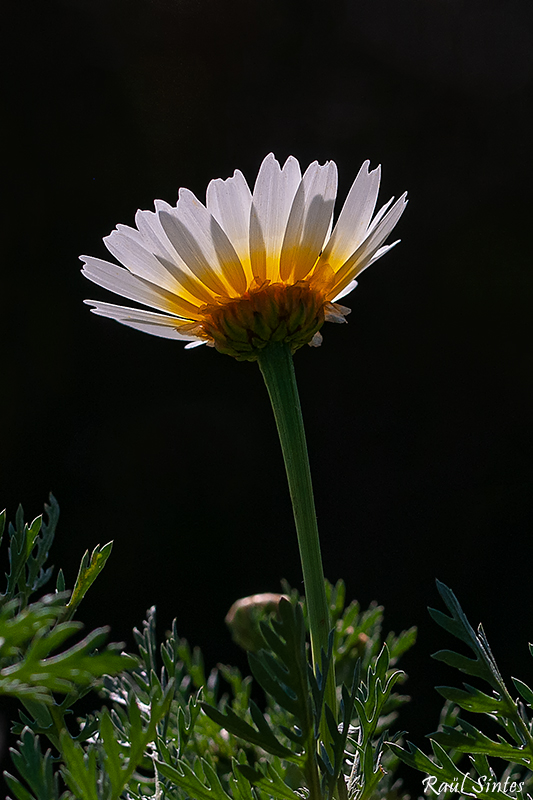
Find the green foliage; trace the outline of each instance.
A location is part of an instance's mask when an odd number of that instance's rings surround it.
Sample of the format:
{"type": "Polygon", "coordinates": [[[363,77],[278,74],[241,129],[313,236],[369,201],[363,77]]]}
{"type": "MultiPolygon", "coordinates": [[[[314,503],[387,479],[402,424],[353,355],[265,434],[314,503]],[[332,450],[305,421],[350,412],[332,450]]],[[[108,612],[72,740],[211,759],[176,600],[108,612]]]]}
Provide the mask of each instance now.
{"type": "MultiPolygon", "coordinates": [[[[337,683],[350,685],[355,663],[360,659],[362,672],[369,668],[371,662],[378,656],[382,646],[382,633],[384,608],[373,602],[367,610],[361,611],[359,603],[354,600],[345,608],[345,584],[340,580],[334,586],[326,582],[326,590],[330,611],[330,617],[334,632],[335,671],[337,683]]],[[[391,631],[385,639],[390,657],[390,666],[394,666],[400,657],[413,646],[416,640],[416,628],[412,627],[397,636],[391,631]]],[[[400,700],[398,705],[405,701],[400,700]]]]}
{"type": "MultiPolygon", "coordinates": [[[[8,694],[40,701],[46,704],[54,704],[52,692],[64,694],[75,692],[77,688],[88,687],[105,674],[120,671],[132,661],[117,651],[120,645],[110,646],[100,653],[94,651],[103,644],[109,629],[103,628],[95,630],[82,640],[68,649],[52,655],[66,640],[82,628],[81,623],[70,622],[51,624],[50,618],[40,613],[43,607],[38,603],[36,608],[28,607],[29,616],[34,622],[40,618],[41,625],[24,649],[18,648],[21,657],[13,656],[9,659],[12,663],[0,669],[0,694],[8,694]]],[[[9,619],[4,626],[0,616],[0,628],[10,637],[9,619]]],[[[14,647],[12,638],[5,638],[7,651],[13,653],[14,647]]],[[[16,617],[13,628],[21,628],[16,617]]],[[[44,607],[45,613],[50,609],[44,607]]]]}
{"type": "MultiPolygon", "coordinates": [[[[382,775],[382,763],[385,739],[388,731],[383,731],[376,745],[375,737],[388,699],[395,684],[405,676],[399,669],[389,673],[390,657],[387,645],[384,646],[374,665],[369,668],[366,681],[354,681],[355,687],[351,697],[345,696],[344,705],[350,707],[353,703],[359,722],[357,736],[351,739],[356,751],[348,784],[349,795],[364,800],[373,794],[382,775]]],[[[333,719],[329,727],[333,732],[333,719]]]]}
{"type": "MultiPolygon", "coordinates": [[[[249,655],[250,668],[254,677],[267,694],[268,701],[265,715],[251,701],[249,712],[250,721],[228,708],[215,708],[204,702],[201,707],[209,717],[235,736],[275,757],[263,765],[238,764],[235,768],[257,788],[276,798],[294,797],[295,788],[308,793],[310,797],[368,798],[373,794],[379,797],[378,783],[385,773],[381,765],[384,749],[384,715],[389,713],[392,722],[394,711],[406,699],[391,695],[394,684],[406,676],[398,670],[389,672],[391,659],[387,646],[380,643],[379,634],[383,610],[376,606],[362,615],[354,603],[344,613],[344,585],[340,583],[335,587],[328,586],[328,595],[335,627],[330,638],[330,652],[322,654],[322,668],[315,677],[308,663],[305,641],[304,615],[297,595],[288,589],[292,602],[280,599],[278,617],[261,623],[261,633],[266,648],[249,655]],[[346,673],[352,673],[351,690],[342,685],[339,716],[324,703],[324,688],[331,661],[342,664],[346,673]],[[325,713],[331,741],[320,741],[321,717],[325,713]],[[289,762],[294,766],[289,770],[283,762],[289,762]],[[377,657],[373,654],[379,646],[381,650],[377,657]]],[[[414,639],[413,630],[389,639],[395,652],[402,653],[414,639]]]]}
{"type": "MultiPolygon", "coordinates": [[[[251,699],[252,677],[243,677],[237,669],[222,665],[208,674],[200,651],[179,638],[175,620],[161,643],[156,634],[155,608],[150,609],[141,628],[133,630],[139,656],[123,655],[117,645],[104,646],[107,629],[98,629],[80,639],[81,623],[73,619],[80,603],[109,558],[111,544],[84,554],[72,592],[66,591],[64,573],[58,572],[55,593],[31,597],[53,574],[45,564],[58,520],[57,502],[52,498],[46,523],[40,518],[27,525],[19,508],[15,526],[9,526],[9,568],[6,590],[0,598],[0,692],[21,700],[20,720],[12,728],[20,739],[11,753],[16,774],[5,774],[12,800],[190,800],[290,800],[306,794],[311,800],[384,798],[390,790],[396,759],[384,751],[385,731],[406,699],[393,693],[393,686],[405,676],[391,666],[414,641],[414,630],[387,637],[387,645],[381,639],[382,608],[375,605],[362,613],[356,603],[344,608],[344,585],[326,586],[334,624],[328,652],[322,654],[321,670],[314,675],[309,662],[305,605],[291,589],[272,615],[252,614],[253,640],[263,646],[248,655],[252,676],[265,692],[264,706],[251,699]],[[340,709],[330,709],[324,702],[326,676],[334,663],[338,674],[349,677],[349,686],[339,686],[340,709]],[[78,700],[96,687],[107,704],[95,713],[75,719],[72,712],[78,700]],[[227,686],[227,694],[221,694],[220,682],[227,686]],[[324,729],[330,734],[327,742],[322,739],[324,729]]],[[[6,516],[0,516],[1,534],[6,516]]]]}
{"type": "Polygon", "coordinates": [[[249,660],[252,674],[264,689],[275,699],[279,706],[293,716],[296,724],[283,731],[293,744],[292,748],[285,747],[278,739],[257,705],[251,700],[250,712],[255,728],[229,709],[224,714],[207,703],[202,703],[202,708],[209,717],[236,736],[260,747],[270,754],[291,760],[300,765],[304,763],[301,755],[310,747],[315,750],[314,719],[308,683],[308,664],[305,649],[305,630],[302,611],[298,605],[294,606],[283,598],[279,605],[281,621],[273,621],[272,627],[262,624],[262,634],[272,650],[260,650],[258,654],[249,654],[249,660]]]}
{"type": "MultiPolygon", "coordinates": [[[[61,782],[59,772],[53,768],[58,759],[49,748],[43,755],[40,742],[45,735],[54,749],[61,748],[61,742],[67,742],[65,749],[69,754],[78,747],[77,738],[88,739],[98,727],[98,719],[86,717],[75,737],[68,733],[65,719],[75,701],[100,683],[104,675],[112,675],[136,664],[136,659],[121,653],[121,645],[104,645],[109,629],[100,628],[79,639],[82,622],[71,620],[73,603],[62,579],[58,581],[61,591],[36,598],[31,597],[51,578],[53,567],[45,566],[59,517],[59,506],[52,495],[49,504],[44,507],[48,520],[38,517],[30,524],[25,523],[22,507],[18,509],[14,525],[8,525],[7,555],[9,567],[5,590],[0,596],[0,695],[9,695],[21,701],[20,722],[15,724],[13,729],[20,737],[17,747],[12,750],[12,759],[20,777],[5,774],[9,789],[18,800],[53,800],[59,796],[61,782]],[[77,640],[65,646],[75,635],[77,640]]],[[[102,567],[110,551],[110,545],[100,551],[98,547],[90,563],[84,558],[76,586],[78,603],[102,567]]],[[[0,516],[0,543],[5,529],[5,511],[0,516]]]]}
{"type": "Polygon", "coordinates": [[[110,542],[104,546],[97,545],[94,549],[90,557],[87,549],[84,554],[80,566],[76,582],[69,601],[67,604],[67,618],[71,618],[85,595],[104,567],[111,553],[113,543],[110,542]]]}
{"type": "Polygon", "coordinates": [[[99,716],[98,738],[84,747],[73,739],[67,731],[62,732],[60,743],[63,759],[62,773],[66,783],[77,800],[118,800],[127,786],[135,771],[145,758],[147,749],[155,739],[157,726],[168,712],[174,686],[171,681],[164,692],[160,688],[151,693],[149,709],[147,714],[142,711],[135,697],[132,698],[119,725],[115,725],[108,710],[104,709],[99,716]],[[123,737],[125,727],[127,731],[127,737],[123,737]]]}
{"type": "MultiPolygon", "coordinates": [[[[30,525],[24,522],[24,513],[21,505],[17,510],[14,527],[10,522],[8,528],[9,540],[8,557],[10,570],[7,576],[7,582],[6,591],[0,595],[0,607],[16,597],[21,608],[25,607],[31,594],[39,590],[49,579],[52,573],[53,567],[43,569],[54,537],[59,514],[59,507],[54,497],[50,495],[50,505],[45,505],[45,510],[49,519],[47,523],[43,521],[42,515],[34,519],[30,525]]],[[[5,526],[5,511],[3,511],[0,530],[2,534],[5,526]]],[[[3,539],[0,534],[0,544],[3,539]]]]}
{"type": "Polygon", "coordinates": [[[25,777],[30,791],[28,791],[20,781],[12,775],[6,772],[5,778],[9,788],[18,800],[59,800],[59,774],[53,772],[53,758],[49,749],[43,757],[41,752],[39,737],[32,733],[30,729],[24,727],[19,745],[19,750],[11,750],[13,762],[20,775],[25,777]]]}
{"type": "MultiPolygon", "coordinates": [[[[72,695],[92,685],[105,674],[114,674],[132,663],[131,658],[119,653],[120,645],[112,645],[99,652],[108,633],[106,628],[97,629],[67,649],[61,650],[66,640],[78,633],[83,626],[81,622],[69,621],[68,591],[46,595],[30,603],[30,597],[51,578],[53,567],[44,568],[54,536],[59,515],[59,506],[51,494],[50,505],[45,505],[48,521],[39,516],[29,525],[25,523],[22,507],[17,510],[15,526],[9,525],[8,561],[10,567],[5,591],[0,596],[0,694],[15,696],[25,702],[32,701],[50,706],[55,704],[53,693],[72,695]]],[[[47,717],[43,709],[40,716],[47,717]]]]}
{"type": "Polygon", "coordinates": [[[485,800],[515,797],[518,791],[525,799],[528,789],[533,783],[533,717],[526,712],[533,699],[533,692],[524,682],[513,678],[513,684],[521,697],[513,699],[498,668],[482,626],[474,631],[452,591],[442,583],[437,582],[437,587],[451,615],[430,608],[430,615],[439,625],[469,647],[474,658],[448,650],[437,651],[434,658],[487,683],[493,692],[489,694],[466,682],[462,688],[442,686],[436,688],[447,702],[443,721],[438,731],[430,735],[434,759],[427,756],[410,743],[408,752],[397,745],[391,745],[401,760],[433,778],[432,790],[443,795],[452,791],[461,795],[475,795],[485,800]],[[495,739],[455,713],[449,713],[453,703],[459,709],[489,718],[491,727],[496,723],[502,731],[495,739]],[[506,770],[498,778],[494,767],[488,762],[488,757],[495,757],[508,763],[506,770]],[[463,754],[469,754],[470,765],[464,770],[457,766],[463,754]]]}
{"type": "Polygon", "coordinates": [[[231,796],[226,793],[216,772],[205,759],[197,759],[192,767],[184,760],[179,760],[176,768],[167,762],[157,761],[158,772],[172,783],[186,791],[188,795],[196,800],[231,800],[231,796]]]}

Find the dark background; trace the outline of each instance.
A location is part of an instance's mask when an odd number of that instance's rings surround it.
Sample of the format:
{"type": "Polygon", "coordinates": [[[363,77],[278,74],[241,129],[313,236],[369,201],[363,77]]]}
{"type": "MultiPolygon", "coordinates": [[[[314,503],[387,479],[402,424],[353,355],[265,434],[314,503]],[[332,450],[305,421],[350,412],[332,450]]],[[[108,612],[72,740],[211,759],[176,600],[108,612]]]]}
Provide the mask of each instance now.
{"type": "MultiPolygon", "coordinates": [[[[348,597],[385,604],[387,630],[419,625],[418,647],[404,659],[413,701],[400,723],[420,747],[437,722],[440,701],[432,686],[459,679],[429,655],[452,641],[429,620],[426,605],[441,605],[433,582],[436,576],[453,587],[474,624],[482,619],[504,674],[531,678],[526,642],[533,638],[528,566],[531,562],[531,315],[533,284],[530,250],[532,162],[531,158],[532,26],[527,4],[470,0],[380,0],[310,3],[279,0],[50,0],[11,4],[6,25],[13,48],[7,63],[10,146],[5,150],[8,196],[2,277],[3,364],[1,501],[13,518],[19,500],[33,519],[53,489],[63,514],[52,559],[72,587],[83,551],[114,538],[113,556],[79,611],[88,625],[111,624],[113,640],[126,640],[150,604],[157,604],[161,631],[177,616],[180,633],[203,648],[207,664],[246,662],[225,631],[224,614],[236,597],[279,588],[281,576],[300,586],[300,571],[289,501],[271,411],[258,369],[205,348],[185,353],[180,344],[141,334],[90,314],[83,298],[116,299],[80,277],[78,254],[108,256],[101,240],[119,222],[132,225],[136,208],[151,208],[155,196],[174,203],[179,185],[189,187],[203,200],[209,179],[229,176],[238,166],[252,185],[260,162],[270,150],[282,161],[291,153],[303,164],[333,158],[339,166],[341,202],[364,158],[383,165],[382,202],[408,188],[411,202],[396,231],[403,243],[363,275],[355,292],[343,301],[353,309],[348,326],[325,326],[323,347],[299,351],[296,365],[308,435],[326,575],[347,581],[348,597]]],[[[414,794],[420,791],[419,778],[410,776],[414,794]]]]}

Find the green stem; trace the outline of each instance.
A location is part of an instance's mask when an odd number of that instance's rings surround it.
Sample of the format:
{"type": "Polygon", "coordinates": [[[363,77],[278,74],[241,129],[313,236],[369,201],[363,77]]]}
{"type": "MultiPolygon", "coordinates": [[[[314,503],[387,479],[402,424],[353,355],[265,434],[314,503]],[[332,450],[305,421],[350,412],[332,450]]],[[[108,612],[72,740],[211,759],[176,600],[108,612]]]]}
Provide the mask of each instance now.
{"type": "MultiPolygon", "coordinates": [[[[321,650],[327,651],[330,628],[329,611],[326,597],[318,531],[305,433],[291,351],[287,344],[272,342],[261,351],[258,361],[271,401],[283,454],[294,515],[303,574],[310,632],[313,666],[315,673],[320,665],[321,650]]],[[[325,701],[336,717],[336,699],[334,669],[331,663],[325,693],[325,701]]],[[[327,730],[325,724],[322,729],[324,735],[327,730]]]]}

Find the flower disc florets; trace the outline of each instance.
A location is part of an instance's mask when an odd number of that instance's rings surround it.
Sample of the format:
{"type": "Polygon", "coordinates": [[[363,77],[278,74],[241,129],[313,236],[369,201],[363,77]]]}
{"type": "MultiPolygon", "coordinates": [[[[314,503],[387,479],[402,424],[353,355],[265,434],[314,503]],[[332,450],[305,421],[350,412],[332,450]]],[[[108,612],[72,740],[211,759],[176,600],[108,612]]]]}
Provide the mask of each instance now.
{"type": "Polygon", "coordinates": [[[219,305],[208,306],[204,310],[204,320],[201,325],[202,330],[213,340],[217,350],[233,356],[239,360],[256,360],[259,352],[271,341],[290,343],[293,352],[305,344],[310,343],[324,323],[324,299],[311,289],[305,280],[293,285],[266,282],[261,286],[251,289],[241,298],[219,305]]]}
{"type": "Polygon", "coordinates": [[[154,312],[89,300],[94,312],[150,334],[189,342],[188,347],[206,343],[241,360],[254,360],[269,341],[289,342],[293,352],[304,344],[320,345],[320,329],[325,321],[343,322],[349,310],[335,302],[355,288],[357,275],[397,243],[382,246],[407,204],[404,195],[392,206],[392,199],[372,219],[377,198],[380,175],[379,167],[369,173],[367,161],[361,168],[332,231],[333,211],[337,187],[337,169],[333,162],[311,164],[302,176],[297,160],[289,156],[282,169],[271,153],[263,160],[252,194],[242,173],[237,170],[231,179],[210,181],[205,206],[191,192],[181,189],[176,207],[156,200],[156,212],[138,211],[136,217],[137,230],[120,224],[103,242],[124,267],[96,258],[84,257],[83,275],[101,286],[158,311],[154,312]]]}

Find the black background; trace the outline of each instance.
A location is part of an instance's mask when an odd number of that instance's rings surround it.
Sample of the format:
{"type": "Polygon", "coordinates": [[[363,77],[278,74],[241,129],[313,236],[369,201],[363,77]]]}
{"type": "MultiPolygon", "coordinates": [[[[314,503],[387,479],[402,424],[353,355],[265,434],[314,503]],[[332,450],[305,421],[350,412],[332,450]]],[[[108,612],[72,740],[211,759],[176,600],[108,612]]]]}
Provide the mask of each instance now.
{"type": "MultiPolygon", "coordinates": [[[[348,597],[385,604],[387,630],[419,625],[418,647],[404,659],[413,701],[400,724],[419,745],[437,723],[440,701],[432,686],[458,678],[429,658],[432,651],[453,644],[428,618],[426,605],[439,605],[435,576],[452,586],[474,624],[482,619],[505,676],[532,677],[526,642],[533,638],[528,566],[531,562],[531,319],[533,276],[530,253],[532,162],[531,158],[532,26],[526,5],[488,0],[378,0],[310,3],[284,0],[52,0],[12,4],[6,19],[10,42],[6,163],[8,202],[2,278],[3,369],[1,499],[12,519],[19,500],[33,519],[52,489],[63,511],[52,559],[72,586],[83,551],[114,538],[113,556],[79,611],[87,625],[111,624],[113,640],[127,640],[149,605],[157,604],[161,631],[177,616],[180,633],[203,648],[208,667],[219,661],[246,664],[224,628],[224,613],[238,596],[278,589],[281,576],[300,587],[297,546],[274,425],[259,370],[205,348],[185,353],[180,344],[151,337],[93,316],[81,303],[85,297],[117,300],[80,277],[78,254],[108,255],[101,241],[118,222],[132,224],[136,208],[151,208],[155,196],[174,203],[179,185],[190,187],[202,200],[209,180],[241,169],[252,185],[261,160],[271,150],[282,161],[291,153],[303,164],[333,158],[339,166],[341,202],[364,158],[383,165],[381,202],[408,189],[411,201],[396,231],[403,243],[362,276],[357,290],[343,301],[353,309],[347,326],[326,325],[322,348],[298,351],[296,366],[308,436],[326,575],[347,581],[348,597]]],[[[420,792],[419,776],[411,777],[412,792],[420,792]]]]}

